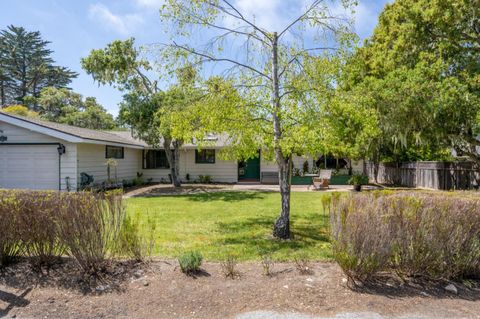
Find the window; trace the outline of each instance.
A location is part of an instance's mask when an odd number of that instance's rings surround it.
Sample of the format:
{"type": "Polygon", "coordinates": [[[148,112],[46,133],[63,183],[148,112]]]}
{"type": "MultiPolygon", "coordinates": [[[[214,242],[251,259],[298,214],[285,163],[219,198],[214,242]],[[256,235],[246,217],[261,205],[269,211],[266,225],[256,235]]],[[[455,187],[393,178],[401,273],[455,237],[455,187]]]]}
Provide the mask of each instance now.
{"type": "Polygon", "coordinates": [[[147,150],[145,156],[145,169],[167,169],[169,168],[169,164],[167,159],[165,150],[147,150]]]}
{"type": "Polygon", "coordinates": [[[107,145],[106,148],[106,158],[109,159],[111,158],[116,159],[123,159],[124,157],[124,147],[112,146],[107,145]]]}
{"type": "Polygon", "coordinates": [[[215,162],[215,150],[213,149],[208,149],[204,150],[195,150],[195,163],[198,164],[214,164],[215,162]]]}

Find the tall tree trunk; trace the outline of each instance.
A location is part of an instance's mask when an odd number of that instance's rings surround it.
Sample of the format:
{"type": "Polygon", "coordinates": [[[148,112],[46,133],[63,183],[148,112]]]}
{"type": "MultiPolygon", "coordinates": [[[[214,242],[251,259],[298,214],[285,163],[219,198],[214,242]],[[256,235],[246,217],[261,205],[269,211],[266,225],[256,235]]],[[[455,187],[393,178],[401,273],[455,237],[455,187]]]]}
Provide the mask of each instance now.
{"type": "Polygon", "coordinates": [[[271,101],[273,112],[274,140],[274,148],[276,160],[279,170],[279,183],[281,198],[281,211],[279,216],[274,225],[273,235],[278,238],[285,239],[290,238],[290,184],[291,183],[290,176],[290,158],[285,158],[280,145],[280,141],[282,134],[280,119],[281,114],[279,114],[281,110],[278,67],[278,36],[276,32],[273,34],[272,49],[272,86],[273,92],[271,101]]]}
{"type": "Polygon", "coordinates": [[[5,88],[4,81],[0,81],[0,107],[6,104],[5,99],[5,88]]]}
{"type": "Polygon", "coordinates": [[[169,138],[164,138],[163,144],[167,159],[169,163],[170,169],[170,174],[172,181],[173,186],[180,187],[181,183],[179,177],[179,150],[181,143],[176,140],[169,138]],[[172,151],[171,146],[174,146],[172,151]]]}

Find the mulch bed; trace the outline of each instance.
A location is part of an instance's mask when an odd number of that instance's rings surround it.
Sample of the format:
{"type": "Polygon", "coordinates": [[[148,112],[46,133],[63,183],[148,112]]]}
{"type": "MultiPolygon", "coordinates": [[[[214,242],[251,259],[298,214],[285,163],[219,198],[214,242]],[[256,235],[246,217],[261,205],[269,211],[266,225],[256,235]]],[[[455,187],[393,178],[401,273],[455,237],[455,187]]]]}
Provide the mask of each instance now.
{"type": "Polygon", "coordinates": [[[232,318],[239,314],[257,310],[271,310],[283,312],[294,312],[326,316],[332,316],[344,312],[373,312],[388,316],[423,315],[441,318],[453,317],[478,318],[480,311],[480,292],[475,284],[455,284],[458,289],[458,294],[446,291],[443,283],[424,285],[420,283],[407,283],[386,278],[368,286],[349,288],[347,280],[335,263],[315,263],[311,265],[312,273],[303,275],[290,263],[274,264],[272,276],[264,276],[261,264],[257,262],[237,264],[237,269],[240,275],[234,279],[226,279],[219,263],[204,263],[201,272],[194,276],[187,276],[180,272],[177,262],[172,260],[159,260],[147,264],[130,262],[111,262],[100,276],[87,276],[79,272],[78,268],[71,260],[65,260],[49,269],[43,268],[33,269],[24,259],[0,271],[0,317],[33,318],[232,318]]]}

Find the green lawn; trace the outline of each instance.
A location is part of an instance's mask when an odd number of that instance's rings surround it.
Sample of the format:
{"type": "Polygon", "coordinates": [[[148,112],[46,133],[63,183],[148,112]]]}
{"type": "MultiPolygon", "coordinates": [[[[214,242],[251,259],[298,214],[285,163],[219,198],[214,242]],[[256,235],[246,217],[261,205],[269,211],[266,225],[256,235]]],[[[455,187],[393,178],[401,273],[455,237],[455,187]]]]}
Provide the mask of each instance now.
{"type": "Polygon", "coordinates": [[[291,229],[294,236],[294,240],[282,241],[272,238],[272,225],[280,210],[280,195],[276,193],[250,192],[217,192],[188,195],[147,198],[132,198],[127,201],[128,213],[133,216],[140,216],[140,223],[145,225],[148,218],[156,224],[155,236],[156,242],[154,255],[168,257],[175,257],[188,250],[199,250],[208,261],[220,261],[228,254],[235,254],[241,260],[260,260],[260,252],[269,252],[276,260],[292,260],[296,254],[302,254],[313,260],[331,259],[331,248],[328,232],[329,217],[323,212],[321,199],[323,195],[315,192],[299,193],[292,193],[291,229]]]}

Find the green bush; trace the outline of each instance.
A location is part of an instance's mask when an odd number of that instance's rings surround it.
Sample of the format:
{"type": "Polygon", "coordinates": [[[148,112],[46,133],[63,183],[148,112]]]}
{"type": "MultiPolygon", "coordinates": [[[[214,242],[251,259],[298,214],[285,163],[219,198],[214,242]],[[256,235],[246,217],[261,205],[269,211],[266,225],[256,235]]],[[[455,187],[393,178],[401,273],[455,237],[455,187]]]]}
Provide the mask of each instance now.
{"type": "Polygon", "coordinates": [[[355,281],[367,281],[379,272],[390,271],[406,277],[422,277],[433,280],[444,279],[459,279],[473,277],[480,277],[480,198],[470,193],[408,192],[375,192],[368,194],[351,195],[335,198],[332,204],[331,225],[334,254],[336,260],[349,278],[355,281]]]}
{"type": "Polygon", "coordinates": [[[369,180],[368,176],[358,173],[356,173],[352,175],[348,181],[349,184],[352,185],[364,185],[368,184],[369,180]]]}
{"type": "Polygon", "coordinates": [[[200,175],[198,176],[199,182],[200,183],[204,184],[208,184],[212,183],[212,177],[209,175],[200,175]]]}
{"type": "Polygon", "coordinates": [[[199,252],[195,251],[191,251],[184,254],[179,257],[178,260],[180,267],[182,272],[186,274],[193,274],[199,271],[202,263],[203,258],[201,254],[199,252]]]}
{"type": "Polygon", "coordinates": [[[141,236],[140,225],[141,216],[139,212],[132,216],[126,216],[123,222],[116,246],[116,253],[121,256],[126,256],[137,261],[145,261],[145,259],[151,256],[154,245],[156,224],[154,219],[148,217],[147,220],[146,230],[149,234],[148,238],[141,236]]]}

